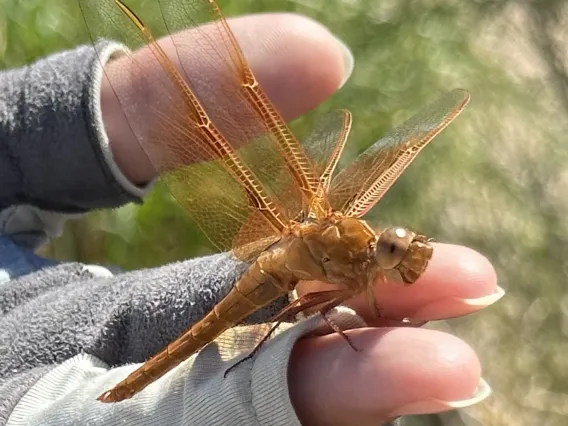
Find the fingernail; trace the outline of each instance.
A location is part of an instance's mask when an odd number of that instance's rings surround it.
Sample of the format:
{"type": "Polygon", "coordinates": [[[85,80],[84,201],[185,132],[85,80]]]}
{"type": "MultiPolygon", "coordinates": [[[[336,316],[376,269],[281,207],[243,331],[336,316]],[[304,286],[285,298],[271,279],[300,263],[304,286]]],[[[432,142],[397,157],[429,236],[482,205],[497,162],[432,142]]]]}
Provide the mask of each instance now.
{"type": "Polygon", "coordinates": [[[477,388],[473,396],[467,399],[454,401],[448,401],[432,398],[408,404],[392,412],[388,417],[391,418],[398,417],[403,415],[420,414],[424,414],[440,412],[467,407],[477,404],[490,396],[492,392],[491,388],[485,380],[481,378],[477,388]]]}
{"type": "Polygon", "coordinates": [[[424,306],[416,312],[408,317],[412,322],[427,321],[431,321],[439,319],[446,319],[454,317],[461,316],[475,312],[491,305],[495,303],[503,297],[506,293],[501,287],[497,286],[495,293],[477,298],[461,298],[451,297],[439,299],[424,306]],[[443,312],[443,316],[440,318],[440,312],[443,312]]]}
{"type": "Polygon", "coordinates": [[[478,306],[483,308],[491,305],[495,303],[503,297],[506,293],[504,289],[497,285],[495,292],[489,295],[477,298],[467,299],[462,299],[464,303],[470,306],[478,306]]]}
{"type": "Polygon", "coordinates": [[[343,77],[339,86],[338,89],[342,87],[347,82],[353,71],[354,67],[354,58],[352,53],[348,46],[340,39],[337,37],[335,37],[337,42],[342,50],[343,62],[344,69],[343,73],[343,77]]]}
{"type": "Polygon", "coordinates": [[[482,401],[488,398],[492,394],[492,390],[489,384],[482,378],[481,378],[473,397],[468,399],[455,401],[448,401],[438,400],[439,402],[444,404],[450,409],[455,409],[468,407],[477,404],[482,401]]]}

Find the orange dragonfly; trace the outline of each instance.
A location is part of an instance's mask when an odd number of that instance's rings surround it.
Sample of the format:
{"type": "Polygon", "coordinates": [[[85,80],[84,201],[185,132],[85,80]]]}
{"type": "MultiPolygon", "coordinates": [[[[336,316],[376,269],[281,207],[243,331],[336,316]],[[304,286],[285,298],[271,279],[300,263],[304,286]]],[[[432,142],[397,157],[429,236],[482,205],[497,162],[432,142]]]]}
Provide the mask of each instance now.
{"type": "Polygon", "coordinates": [[[147,26],[122,0],[78,0],[92,39],[113,38],[132,48],[146,45],[147,53],[115,61],[123,67],[107,74],[133,132],[153,165],[172,194],[217,248],[251,265],[225,297],[201,320],[123,380],[98,398],[101,402],[115,402],[130,398],[255,311],[293,290],[300,280],[317,280],[337,285],[337,290],[311,293],[299,298],[286,309],[287,313],[316,308],[323,314],[359,293],[365,292],[375,307],[372,289],[377,279],[408,284],[415,282],[425,270],[433,250],[426,237],[401,227],[392,227],[376,232],[361,218],[385,193],[428,142],[458,116],[469,100],[469,94],[461,89],[449,92],[379,140],[339,173],[333,175],[351,126],[351,113],[342,110],[325,115],[300,144],[261,89],[217,4],[212,0],[161,0],[151,4],[162,25],[158,30],[170,34],[167,43],[158,43],[147,26]],[[160,99],[149,99],[147,104],[131,102],[131,93],[122,90],[125,80],[130,88],[142,90],[160,84],[160,99]],[[195,39],[189,42],[180,38],[178,31],[194,26],[195,39]]]}

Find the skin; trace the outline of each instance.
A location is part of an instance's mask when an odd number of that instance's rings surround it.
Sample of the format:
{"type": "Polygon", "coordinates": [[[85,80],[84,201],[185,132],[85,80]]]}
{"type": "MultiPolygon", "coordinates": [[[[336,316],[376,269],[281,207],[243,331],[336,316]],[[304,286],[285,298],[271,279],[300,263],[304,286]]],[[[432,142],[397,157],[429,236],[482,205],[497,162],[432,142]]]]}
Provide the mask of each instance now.
{"type": "MultiPolygon", "coordinates": [[[[441,412],[450,408],[446,402],[465,400],[473,397],[481,377],[480,363],[472,348],[456,337],[442,332],[410,327],[370,327],[346,332],[361,352],[354,352],[338,334],[304,339],[296,344],[290,361],[289,382],[291,400],[303,425],[376,425],[398,415],[441,412]]],[[[231,19],[230,23],[257,78],[269,97],[287,120],[299,116],[322,102],[341,86],[350,69],[341,45],[329,31],[314,21],[292,14],[266,14],[231,19]]],[[[495,271],[487,259],[477,252],[462,246],[435,244],[434,255],[425,273],[414,285],[406,287],[377,283],[374,294],[383,316],[391,318],[410,317],[416,322],[456,317],[474,312],[497,300],[503,291],[497,286],[495,271]]],[[[108,83],[104,79],[101,94],[103,118],[115,160],[125,175],[138,184],[155,178],[155,173],[118,111],[120,106],[108,83]]],[[[349,303],[372,325],[378,325],[370,314],[366,299],[362,296],[349,303]]],[[[325,284],[310,283],[299,285],[299,294],[324,288],[325,284]]],[[[186,31],[189,40],[196,34],[186,31]]],[[[152,86],[145,95],[151,98],[152,86]]],[[[106,71],[114,73],[111,64],[106,71]]]]}
{"type": "MultiPolygon", "coordinates": [[[[299,341],[294,349],[290,366],[290,387],[292,400],[304,425],[375,425],[396,415],[444,412],[449,407],[433,399],[445,401],[459,401],[473,397],[481,376],[481,366],[474,350],[461,340],[449,334],[431,330],[407,327],[391,327],[369,328],[346,331],[360,352],[354,352],[338,334],[299,341]]],[[[417,321],[444,319],[464,315],[480,310],[484,305],[473,307],[467,301],[476,300],[499,292],[494,269],[484,256],[466,247],[439,243],[434,246],[433,257],[421,278],[411,286],[403,287],[380,283],[375,285],[375,296],[382,310],[381,314],[390,318],[410,317],[417,321]]],[[[368,324],[373,324],[366,299],[362,296],[350,302],[360,314],[368,319],[368,324]]],[[[325,288],[324,283],[311,287],[305,284],[300,293],[325,288]]]]}

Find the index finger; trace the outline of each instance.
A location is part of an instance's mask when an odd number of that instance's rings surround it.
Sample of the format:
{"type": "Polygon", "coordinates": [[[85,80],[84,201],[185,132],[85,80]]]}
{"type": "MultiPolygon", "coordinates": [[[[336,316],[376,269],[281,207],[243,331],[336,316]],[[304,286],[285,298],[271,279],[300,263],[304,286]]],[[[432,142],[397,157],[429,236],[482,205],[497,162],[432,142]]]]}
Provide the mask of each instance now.
{"type": "MultiPolygon", "coordinates": [[[[229,23],[255,76],[271,101],[286,120],[294,118],[317,106],[337,90],[349,76],[353,67],[353,59],[347,47],[320,24],[310,19],[295,14],[261,14],[230,19],[229,23]]],[[[107,76],[113,79],[113,87],[107,78],[103,79],[101,87],[101,112],[115,160],[124,174],[136,183],[145,183],[155,177],[155,171],[139,145],[129,125],[123,118],[122,107],[116,93],[121,93],[133,103],[152,104],[163,98],[163,87],[159,84],[145,86],[143,91],[135,83],[139,73],[154,75],[157,70],[149,69],[160,64],[151,60],[152,51],[146,47],[134,53],[137,62],[149,68],[144,69],[126,58],[119,58],[105,66],[107,76]],[[121,79],[121,74],[130,77],[121,79]]],[[[183,62],[192,68],[192,74],[225,74],[224,63],[213,55],[209,58],[201,57],[208,52],[197,48],[203,40],[215,36],[214,27],[205,25],[176,34],[176,39],[183,39],[184,49],[183,62]]],[[[172,38],[167,37],[158,41],[175,65],[181,69],[180,57],[177,53],[172,38]]],[[[145,116],[142,121],[152,119],[145,116]]],[[[224,99],[215,99],[217,103],[224,99]]]]}
{"type": "MultiPolygon", "coordinates": [[[[495,270],[487,258],[476,251],[463,246],[450,244],[434,243],[433,255],[425,272],[413,285],[403,286],[387,283],[377,283],[375,291],[375,297],[383,316],[395,318],[408,318],[414,321],[427,321],[464,315],[477,311],[497,301],[504,294],[501,288],[497,286],[497,280],[495,270]]],[[[357,300],[356,304],[361,304],[363,300],[357,300]]]]}
{"type": "MultiPolygon", "coordinates": [[[[499,300],[505,292],[498,286],[495,270],[488,259],[479,253],[467,247],[449,244],[434,243],[433,255],[423,275],[413,284],[404,286],[388,282],[377,281],[374,292],[375,300],[381,316],[388,319],[407,318],[417,322],[428,321],[465,315],[481,309],[499,300]]],[[[352,307],[371,324],[376,320],[372,314],[366,294],[362,294],[347,303],[352,307]]],[[[300,283],[298,291],[301,294],[330,288],[327,283],[300,283]]]]}

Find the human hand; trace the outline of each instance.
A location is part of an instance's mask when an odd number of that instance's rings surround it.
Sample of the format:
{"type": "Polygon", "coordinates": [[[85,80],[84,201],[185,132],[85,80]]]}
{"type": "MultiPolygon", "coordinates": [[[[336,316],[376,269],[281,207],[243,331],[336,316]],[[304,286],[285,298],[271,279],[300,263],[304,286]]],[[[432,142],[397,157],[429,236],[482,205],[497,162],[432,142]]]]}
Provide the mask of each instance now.
{"type": "MultiPolygon", "coordinates": [[[[356,352],[336,333],[318,337],[302,339],[296,344],[290,361],[289,374],[290,396],[302,424],[307,426],[376,425],[401,415],[434,413],[475,404],[489,395],[490,389],[482,379],[480,363],[472,348],[456,337],[434,330],[407,327],[357,328],[345,333],[360,351],[356,352]]],[[[411,286],[400,286],[378,283],[375,292],[375,297],[380,306],[382,316],[390,318],[409,318],[416,322],[450,318],[475,312],[494,303],[505,294],[497,285],[495,271],[486,258],[466,247],[444,244],[435,244],[433,256],[423,276],[411,286]]],[[[362,295],[350,304],[372,325],[367,300],[362,295]]],[[[305,283],[298,293],[324,289],[325,285],[305,283]]]]}
{"type": "MultiPolygon", "coordinates": [[[[353,67],[353,59],[349,50],[319,23],[298,15],[286,14],[262,14],[229,19],[231,28],[238,40],[250,66],[262,87],[286,121],[302,115],[322,102],[333,93],[348,79],[353,67]]],[[[124,117],[121,105],[115,91],[129,102],[150,103],[154,100],[161,100],[163,87],[159,84],[145,85],[143,91],[131,83],[139,78],[135,75],[145,72],[151,75],[158,63],[143,57],[152,53],[146,49],[142,49],[134,53],[135,58],[150,68],[137,67],[127,56],[108,63],[105,67],[106,75],[101,84],[101,107],[103,120],[115,161],[123,173],[134,183],[144,184],[156,177],[156,173],[124,117]]],[[[194,29],[179,33],[187,44],[203,36],[203,32],[207,33],[207,27],[203,27],[198,31],[194,29]]],[[[165,38],[159,42],[173,61],[180,67],[171,39],[165,38]]],[[[207,66],[215,62],[189,58],[184,58],[185,63],[207,66]]],[[[154,118],[149,116],[135,119],[145,122],[154,118]]],[[[145,108],[139,108],[136,114],[145,114],[145,108]]],[[[199,72],[215,72],[215,70],[199,70],[199,72]]],[[[195,56],[203,53],[196,49],[195,56]]]]}

